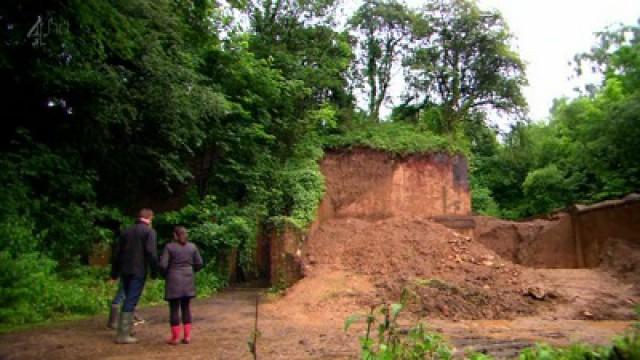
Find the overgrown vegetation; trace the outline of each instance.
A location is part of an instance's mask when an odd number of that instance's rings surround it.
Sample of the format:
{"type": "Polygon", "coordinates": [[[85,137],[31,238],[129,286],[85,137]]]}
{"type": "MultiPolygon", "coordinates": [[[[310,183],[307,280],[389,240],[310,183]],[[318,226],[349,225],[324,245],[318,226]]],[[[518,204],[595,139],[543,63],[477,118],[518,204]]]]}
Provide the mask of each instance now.
{"type": "Polygon", "coordinates": [[[354,322],[362,320],[366,323],[366,333],[360,338],[361,358],[366,360],[401,359],[413,360],[424,359],[452,359],[453,350],[439,334],[427,331],[424,325],[420,324],[405,331],[399,327],[397,320],[404,306],[401,302],[392,304],[384,304],[378,308],[372,307],[367,315],[353,315],[346,320],[344,330],[348,330],[354,322]]]}
{"type": "Polygon", "coordinates": [[[339,148],[362,147],[385,151],[393,154],[404,155],[418,153],[443,152],[456,153],[468,153],[468,146],[465,139],[461,136],[451,135],[440,135],[431,131],[427,125],[417,125],[400,122],[389,122],[380,124],[365,123],[349,129],[343,133],[327,135],[326,146],[330,148],[339,148]]]}
{"type": "Polygon", "coordinates": [[[520,360],[540,360],[544,359],[557,360],[584,359],[637,359],[640,355],[640,337],[637,333],[623,336],[616,338],[611,346],[594,346],[582,344],[575,344],[566,348],[560,347],[554,347],[547,345],[539,345],[533,348],[524,350],[520,356],[520,360]]]}
{"type": "MultiPolygon", "coordinates": [[[[409,329],[402,329],[398,324],[398,318],[405,305],[401,303],[385,304],[378,307],[372,307],[367,315],[353,315],[346,319],[344,328],[345,332],[356,322],[364,321],[366,325],[365,335],[359,338],[361,350],[360,358],[364,360],[380,360],[439,359],[444,360],[453,358],[454,348],[436,332],[428,331],[424,324],[419,324],[409,329]]],[[[523,350],[519,356],[519,360],[575,360],[604,359],[611,360],[640,358],[640,332],[637,326],[624,334],[614,339],[612,344],[607,346],[596,346],[580,343],[565,347],[557,347],[544,344],[539,344],[534,347],[523,350]]],[[[493,360],[492,356],[476,352],[466,352],[463,358],[473,360],[493,360]]],[[[640,320],[640,308],[637,312],[640,320]]]]}

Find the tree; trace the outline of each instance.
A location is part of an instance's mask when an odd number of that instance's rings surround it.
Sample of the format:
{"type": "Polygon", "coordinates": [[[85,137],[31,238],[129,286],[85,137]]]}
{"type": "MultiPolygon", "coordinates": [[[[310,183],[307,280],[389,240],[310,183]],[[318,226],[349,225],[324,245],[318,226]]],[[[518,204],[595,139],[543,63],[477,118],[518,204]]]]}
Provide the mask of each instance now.
{"type": "MultiPolygon", "coordinates": [[[[339,2],[335,0],[312,1],[308,0],[253,0],[248,3],[245,9],[250,18],[251,30],[248,39],[249,49],[257,58],[266,60],[271,67],[280,71],[286,80],[300,83],[300,91],[292,94],[295,98],[293,111],[280,127],[283,132],[279,138],[288,150],[302,135],[319,124],[307,122],[313,118],[304,116],[307,111],[315,111],[325,106],[343,107],[347,108],[352,107],[353,97],[346,91],[348,70],[352,56],[351,47],[346,33],[335,31],[335,23],[334,16],[339,2]]],[[[294,98],[280,101],[292,101],[294,98]]]]}
{"type": "Polygon", "coordinates": [[[601,84],[591,84],[586,92],[574,99],[555,99],[548,123],[521,123],[508,134],[496,153],[485,161],[480,162],[479,181],[487,186],[506,216],[514,218],[540,214],[575,203],[587,203],[620,197],[640,189],[640,160],[636,154],[640,144],[640,76],[640,44],[638,27],[622,27],[599,33],[599,44],[586,53],[576,56],[577,71],[590,66],[603,75],[601,84]]]}
{"type": "MultiPolygon", "coordinates": [[[[192,178],[186,162],[204,141],[209,122],[227,111],[229,105],[217,88],[203,86],[204,79],[198,71],[198,57],[190,42],[194,32],[183,10],[186,5],[169,0],[113,2],[68,0],[56,2],[19,2],[3,4],[2,26],[9,29],[4,35],[12,40],[0,42],[0,79],[6,95],[0,102],[7,111],[7,131],[2,133],[11,140],[19,128],[27,130],[36,142],[45,144],[56,150],[79,155],[85,168],[94,170],[101,180],[98,185],[100,198],[107,202],[125,206],[139,199],[142,192],[165,194],[192,178]],[[49,26],[45,44],[39,45],[26,36],[37,16],[49,26]]],[[[199,37],[215,42],[215,34],[199,33],[199,37]]]]}
{"type": "Polygon", "coordinates": [[[456,124],[474,112],[483,112],[491,110],[512,114],[522,112],[527,105],[520,89],[526,84],[524,63],[510,46],[511,35],[503,18],[498,12],[480,10],[473,0],[443,0],[428,3],[421,12],[422,21],[428,24],[428,30],[418,37],[416,46],[405,62],[409,90],[406,95],[406,103],[417,103],[423,109],[435,107],[441,109],[446,131],[451,132],[456,124]]]}
{"type": "Polygon", "coordinates": [[[373,121],[379,121],[380,106],[387,100],[387,93],[392,77],[392,70],[395,64],[402,59],[407,52],[413,35],[417,29],[416,18],[406,5],[394,0],[366,0],[349,21],[349,25],[354,32],[357,40],[357,58],[355,66],[356,77],[359,82],[366,82],[369,118],[373,121]]]}

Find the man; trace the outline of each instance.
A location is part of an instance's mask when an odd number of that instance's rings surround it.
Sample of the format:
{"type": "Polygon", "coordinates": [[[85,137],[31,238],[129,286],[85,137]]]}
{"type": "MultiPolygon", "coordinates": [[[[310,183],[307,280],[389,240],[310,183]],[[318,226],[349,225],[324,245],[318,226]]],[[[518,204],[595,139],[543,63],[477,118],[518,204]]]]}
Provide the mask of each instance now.
{"type": "Polygon", "coordinates": [[[121,278],[125,296],[122,307],[117,328],[116,344],[132,344],[138,341],[131,333],[135,308],[142,294],[148,270],[152,278],[156,278],[158,266],[156,232],[151,227],[153,212],[149,209],[143,209],[139,212],[136,224],[125,230],[119,236],[114,253],[111,276],[115,280],[121,278]]]}
{"type": "MultiPolygon", "coordinates": [[[[111,303],[106,327],[110,329],[117,329],[118,325],[119,317],[120,310],[125,297],[124,289],[122,279],[118,283],[117,291],[111,303]]],[[[134,313],[134,326],[137,326],[146,322],[139,315],[136,310],[134,313]]],[[[122,229],[117,229],[117,235],[113,245],[112,252],[114,255],[118,245],[117,243],[122,229]]],[[[117,226],[119,227],[119,222],[117,226]]]]}
{"type": "MultiPolygon", "coordinates": [[[[119,281],[118,286],[117,292],[112,301],[110,308],[107,324],[107,328],[112,329],[116,329],[118,325],[119,315],[120,309],[125,298],[125,295],[122,281],[119,281]]],[[[133,325],[136,326],[143,324],[145,321],[138,313],[137,311],[134,311],[133,319],[134,319],[133,325]]]]}

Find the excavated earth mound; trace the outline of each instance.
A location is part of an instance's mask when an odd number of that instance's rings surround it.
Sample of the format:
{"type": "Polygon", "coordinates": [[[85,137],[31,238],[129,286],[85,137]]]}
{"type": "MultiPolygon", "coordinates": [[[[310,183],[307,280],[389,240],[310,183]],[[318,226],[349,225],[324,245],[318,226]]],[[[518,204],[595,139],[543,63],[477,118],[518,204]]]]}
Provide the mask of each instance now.
{"type": "MultiPolygon", "coordinates": [[[[305,277],[287,291],[284,297],[274,307],[280,311],[296,309],[302,316],[317,319],[343,319],[351,313],[363,311],[370,307],[406,299],[410,313],[423,318],[462,320],[532,318],[577,320],[631,320],[635,318],[633,309],[640,299],[633,285],[635,265],[628,262],[609,262],[607,266],[616,268],[615,273],[602,268],[590,269],[536,269],[515,264],[501,257],[480,242],[459,234],[441,225],[420,217],[394,217],[375,221],[352,218],[337,218],[325,221],[312,232],[305,243],[302,258],[305,277]],[[623,270],[630,275],[625,278],[618,276],[623,270]]],[[[615,251],[625,251],[623,246],[615,251]]]]}
{"type": "Polygon", "coordinates": [[[514,222],[485,217],[473,217],[475,240],[460,234],[428,219],[443,214],[470,218],[471,208],[466,161],[461,157],[438,154],[398,157],[383,152],[363,149],[328,152],[321,164],[327,188],[316,219],[303,243],[297,241],[288,255],[298,269],[301,262],[304,277],[286,292],[285,296],[270,307],[275,312],[293,312],[309,321],[323,321],[327,319],[344,319],[350,312],[366,310],[370,306],[406,299],[411,314],[432,319],[508,319],[528,317],[550,320],[599,319],[622,320],[634,319],[633,307],[640,302],[640,292],[637,285],[640,275],[638,241],[616,240],[612,238],[634,239],[636,215],[629,216],[629,212],[588,220],[604,226],[597,227],[599,235],[608,235],[606,241],[591,241],[594,245],[585,254],[595,268],[579,268],[585,261],[579,261],[571,217],[558,215],[556,219],[514,222]],[[626,231],[617,231],[618,224],[626,231]]]}
{"type": "Polygon", "coordinates": [[[306,281],[313,281],[321,273],[346,270],[369,277],[376,290],[364,296],[370,305],[397,300],[406,295],[412,310],[428,317],[462,319],[504,319],[533,314],[554,302],[552,293],[545,294],[547,301],[539,301],[534,294],[529,294],[529,283],[535,282],[536,274],[528,274],[526,283],[522,281],[522,275],[527,269],[504,260],[488,249],[470,238],[459,235],[443,226],[424,219],[422,218],[387,218],[373,222],[353,218],[329,220],[321,225],[306,242],[304,262],[306,281]]]}

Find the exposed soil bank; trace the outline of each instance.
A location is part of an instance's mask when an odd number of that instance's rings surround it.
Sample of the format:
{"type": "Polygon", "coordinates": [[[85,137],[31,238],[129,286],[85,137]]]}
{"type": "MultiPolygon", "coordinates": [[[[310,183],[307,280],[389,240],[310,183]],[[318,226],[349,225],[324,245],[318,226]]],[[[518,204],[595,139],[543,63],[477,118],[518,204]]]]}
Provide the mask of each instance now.
{"type": "Polygon", "coordinates": [[[448,214],[453,215],[469,215],[471,210],[470,193],[468,184],[467,163],[464,157],[439,153],[399,157],[383,152],[364,149],[333,151],[327,153],[321,163],[321,168],[326,180],[326,194],[319,213],[319,222],[336,217],[351,217],[377,219],[392,216],[410,216],[414,215],[427,216],[448,214]]]}
{"type": "Polygon", "coordinates": [[[572,225],[570,215],[562,214],[555,220],[535,220],[526,222],[507,221],[489,217],[475,216],[475,237],[477,241],[492,249],[502,257],[512,262],[526,266],[541,268],[574,268],[578,267],[577,249],[572,231],[572,225]]]}
{"type": "Polygon", "coordinates": [[[478,241],[495,251],[504,258],[521,265],[539,268],[592,268],[599,267],[613,271],[617,276],[630,282],[640,283],[640,196],[633,194],[620,200],[608,201],[588,206],[575,205],[567,210],[553,214],[549,220],[541,219],[523,222],[506,221],[487,217],[475,217],[475,236],[478,241]]]}

